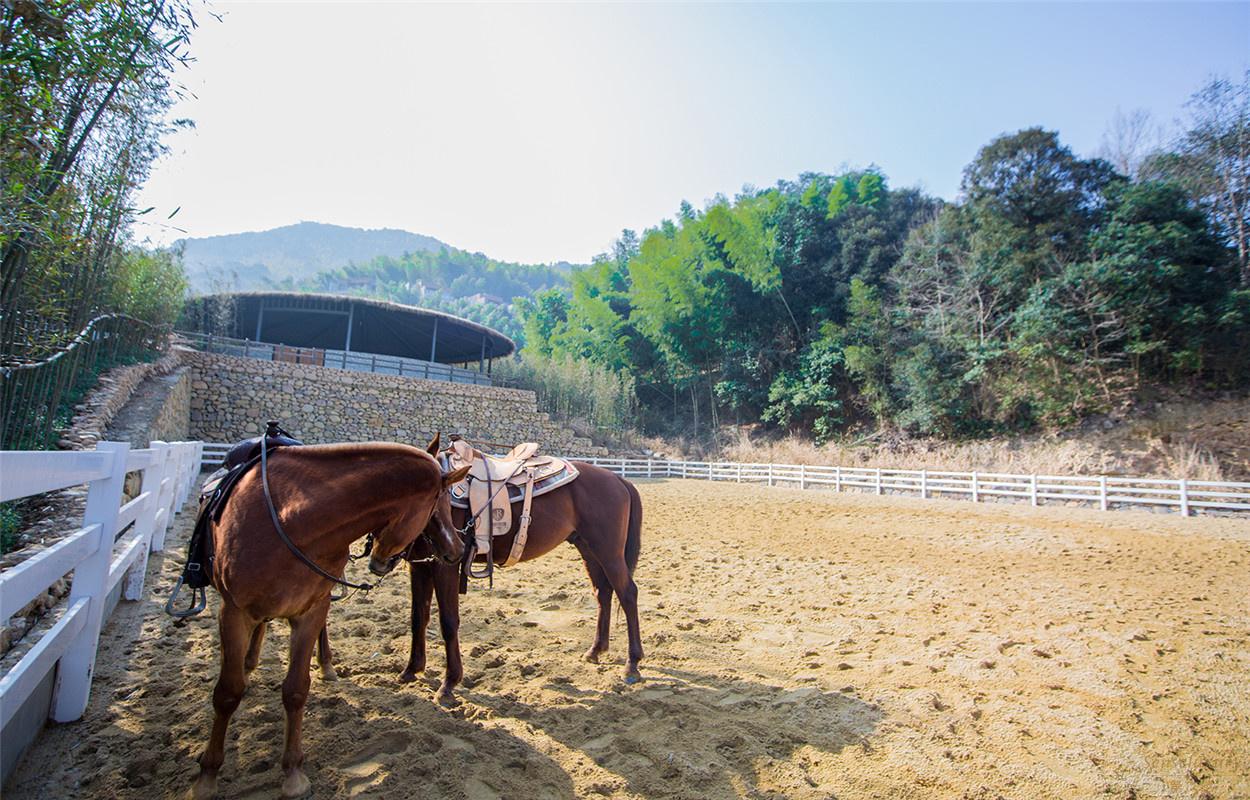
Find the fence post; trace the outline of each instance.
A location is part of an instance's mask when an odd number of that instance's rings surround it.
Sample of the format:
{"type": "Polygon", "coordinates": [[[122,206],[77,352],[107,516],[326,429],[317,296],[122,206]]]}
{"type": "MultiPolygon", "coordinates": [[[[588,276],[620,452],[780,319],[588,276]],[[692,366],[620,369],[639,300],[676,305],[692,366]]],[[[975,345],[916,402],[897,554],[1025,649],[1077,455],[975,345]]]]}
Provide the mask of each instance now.
{"type": "Polygon", "coordinates": [[[800,473],[800,480],[799,478],[800,485],[799,489],[803,490],[806,488],[805,465],[801,464],[799,465],[800,473]]]}
{"type": "Polygon", "coordinates": [[[835,492],[841,492],[841,471],[840,466],[835,466],[835,492]]]}
{"type": "Polygon", "coordinates": [[[84,515],[84,526],[100,524],[96,550],[76,566],[67,609],[81,599],[88,599],[85,624],[60,660],[50,717],[58,722],[69,722],[80,718],[85,711],[90,693],[91,681],[106,597],[106,590],[118,515],[124,484],[129,443],[99,442],[96,449],[111,456],[110,476],[91,483],[84,515]]]}
{"type": "Polygon", "coordinates": [[[737,483],[742,483],[742,463],[738,462],[736,466],[736,475],[737,483]]]}
{"type": "MultiPolygon", "coordinates": [[[[143,491],[147,491],[150,484],[153,494],[151,500],[153,527],[150,537],[150,552],[159,552],[163,550],[168,518],[168,508],[158,529],[154,522],[165,498],[163,491],[163,480],[171,474],[171,445],[159,440],[152,440],[149,446],[156,452],[153,466],[143,474],[143,491]]],[[[140,582],[140,591],[143,583],[140,582]]]]}
{"type": "Polygon", "coordinates": [[[647,477],[651,478],[653,474],[653,461],[648,457],[647,464],[647,477]]]}
{"type": "Polygon", "coordinates": [[[1183,478],[1179,480],[1180,507],[1182,515],[1186,517],[1190,515],[1190,511],[1187,479],[1183,478]]]}
{"type": "Polygon", "coordinates": [[[875,468],[875,495],[882,495],[881,468],[875,468]]]}
{"type": "Polygon", "coordinates": [[[974,503],[979,501],[979,478],[977,470],[971,473],[971,480],[972,484],[971,488],[972,494],[972,500],[974,503]]]}
{"type": "Polygon", "coordinates": [[[1034,473],[1030,475],[1030,500],[1031,506],[1036,507],[1038,504],[1038,498],[1037,494],[1038,490],[1037,475],[1038,474],[1034,473]]]}
{"type": "Polygon", "coordinates": [[[923,500],[928,498],[927,469],[923,469],[921,472],[921,496],[923,500]]]}
{"type": "Polygon", "coordinates": [[[190,488],[190,478],[189,471],[191,456],[186,442],[176,442],[175,446],[179,454],[176,489],[177,493],[174,508],[174,514],[179,511],[184,503],[190,488]]]}
{"type": "Polygon", "coordinates": [[[143,553],[134,563],[127,574],[122,596],[128,600],[136,600],[142,598],[148,559],[153,547],[156,532],[155,525],[160,497],[160,487],[165,470],[164,451],[159,442],[151,442],[150,447],[153,451],[152,463],[144,470],[140,492],[148,495],[142,511],[136,521],[136,527],[141,532],[143,553]]]}
{"type": "Polygon", "coordinates": [[[768,467],[767,474],[768,486],[774,486],[773,469],[773,465],[771,462],[767,465],[768,467]]]}
{"type": "Polygon", "coordinates": [[[1105,475],[1099,476],[1100,506],[1100,510],[1104,511],[1108,510],[1107,485],[1107,479],[1105,475]]]}
{"type": "Polygon", "coordinates": [[[684,480],[687,476],[687,462],[684,460],[681,461],[681,476],[684,480]]]}

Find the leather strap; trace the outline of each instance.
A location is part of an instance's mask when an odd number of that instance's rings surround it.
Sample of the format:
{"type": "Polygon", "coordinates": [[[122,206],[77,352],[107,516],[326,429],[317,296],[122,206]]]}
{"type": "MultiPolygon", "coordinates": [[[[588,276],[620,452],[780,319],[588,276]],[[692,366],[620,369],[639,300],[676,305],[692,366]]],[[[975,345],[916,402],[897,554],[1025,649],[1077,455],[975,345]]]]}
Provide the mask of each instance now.
{"type": "Polygon", "coordinates": [[[533,495],[534,479],[534,469],[527,469],[527,481],[525,485],[522,512],[520,517],[518,530],[508,557],[503,566],[507,568],[512,566],[520,560],[527,540],[528,530],[531,519],[530,512],[533,495]]]}
{"type": "MultiPolygon", "coordinates": [[[[261,465],[262,488],[272,523],[280,538],[290,551],[294,555],[310,569],[320,576],[346,588],[368,591],[373,588],[372,584],[365,582],[357,584],[349,582],[326,571],[299,549],[287,535],[280,522],[270,490],[267,466],[267,455],[268,447],[262,442],[260,457],[261,465]]],[[[339,597],[330,599],[343,599],[339,597]]]]}

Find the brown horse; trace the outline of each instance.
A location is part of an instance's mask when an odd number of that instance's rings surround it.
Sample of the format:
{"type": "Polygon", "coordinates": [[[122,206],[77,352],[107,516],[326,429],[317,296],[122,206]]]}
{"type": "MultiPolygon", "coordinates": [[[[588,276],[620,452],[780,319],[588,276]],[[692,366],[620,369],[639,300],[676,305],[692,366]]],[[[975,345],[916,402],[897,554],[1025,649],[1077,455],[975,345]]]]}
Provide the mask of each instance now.
{"type": "MultiPolygon", "coordinates": [[[[333,582],[315,572],[280,541],[263,494],[261,471],[255,468],[240,481],[213,532],[216,555],[211,578],[222,599],[219,623],[222,658],[220,674],[213,695],[215,717],[209,742],[199,760],[200,772],[190,794],[198,799],[214,795],[229,721],[247,686],[247,675],[257,665],[268,619],[288,619],[291,626],[289,665],[281,690],[286,716],[282,795],[300,797],[311,787],[302,769],[301,729],[310,684],[309,669],[313,646],[325,625],[333,582]]],[[[376,575],[389,573],[404,550],[422,533],[430,551],[455,565],[462,558],[463,546],[453,527],[447,487],[464,478],[467,468],[445,475],[436,460],[424,450],[399,444],[369,443],[282,448],[269,456],[268,472],[273,501],[282,528],[301,552],[330,575],[343,575],[352,543],[372,530],[375,534],[369,568],[376,575]]]]}
{"type": "MultiPolygon", "coordinates": [[[[574,462],[581,475],[573,482],[532,499],[532,521],[521,562],[536,559],[567,540],[580,552],[598,599],[598,619],[595,640],[583,658],[595,664],[608,649],[612,595],[616,594],[626,618],[629,647],[624,679],[628,684],[642,680],[637,665],[643,657],[637,607],[637,588],[633,578],[641,547],[642,506],[635,486],[608,470],[582,462],[574,462]]],[[[459,644],[459,570],[451,565],[427,562],[410,564],[412,602],[411,617],[412,639],[410,659],[399,680],[413,682],[426,665],[425,631],[431,615],[431,593],[437,594],[440,626],[446,649],[446,671],[437,698],[443,705],[454,703],[454,690],[464,675],[459,644]]],[[[515,514],[511,532],[493,539],[493,560],[498,564],[506,560],[519,526],[519,514],[515,514]]],[[[468,511],[453,507],[453,519],[459,530],[465,527],[468,511]]],[[[429,555],[428,547],[420,541],[413,546],[414,555],[429,555]]]]}

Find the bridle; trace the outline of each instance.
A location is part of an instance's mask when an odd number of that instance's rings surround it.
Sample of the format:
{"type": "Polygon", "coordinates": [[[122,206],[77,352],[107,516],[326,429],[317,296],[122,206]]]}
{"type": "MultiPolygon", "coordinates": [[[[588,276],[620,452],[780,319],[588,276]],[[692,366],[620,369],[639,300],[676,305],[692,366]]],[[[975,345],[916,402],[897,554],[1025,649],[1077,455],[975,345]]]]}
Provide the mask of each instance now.
{"type": "MultiPolygon", "coordinates": [[[[316,574],[348,590],[368,592],[380,584],[385,575],[375,583],[365,581],[354,583],[333,575],[324,569],[309,557],[290,539],[280,522],[272,496],[268,479],[267,460],[268,447],[262,442],[260,458],[263,492],[272,523],[281,540],[295,556],[316,574]]],[[[433,554],[428,560],[432,561],[438,558],[436,544],[429,536],[427,530],[430,520],[427,519],[418,538],[426,538],[433,554]]],[[[369,555],[372,551],[375,536],[371,531],[367,536],[363,552],[358,556],[348,556],[353,561],[369,555]]],[[[391,564],[411,550],[411,543],[407,549],[390,560],[391,564]]],[[[330,597],[333,602],[349,596],[347,591],[342,594],[330,597]]],[[[430,519],[434,517],[438,499],[431,508],[430,519]]]]}

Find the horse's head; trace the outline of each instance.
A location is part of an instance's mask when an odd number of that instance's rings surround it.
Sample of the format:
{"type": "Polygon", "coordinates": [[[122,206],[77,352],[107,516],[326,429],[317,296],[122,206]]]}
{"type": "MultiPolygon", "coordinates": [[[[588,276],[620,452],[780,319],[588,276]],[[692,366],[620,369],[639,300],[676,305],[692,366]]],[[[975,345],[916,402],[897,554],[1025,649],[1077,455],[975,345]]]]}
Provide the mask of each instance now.
{"type": "MultiPolygon", "coordinates": [[[[464,543],[457,534],[452,520],[449,488],[464,479],[471,467],[467,466],[454,470],[445,470],[436,458],[422,464],[421,472],[424,489],[418,492],[417,501],[410,518],[415,524],[389,526],[376,536],[369,563],[369,570],[377,575],[384,575],[390,572],[418,534],[427,540],[432,552],[447,563],[459,563],[464,553],[464,543]]],[[[437,453],[439,438],[437,434],[427,450],[432,456],[437,453]]]]}

